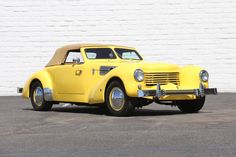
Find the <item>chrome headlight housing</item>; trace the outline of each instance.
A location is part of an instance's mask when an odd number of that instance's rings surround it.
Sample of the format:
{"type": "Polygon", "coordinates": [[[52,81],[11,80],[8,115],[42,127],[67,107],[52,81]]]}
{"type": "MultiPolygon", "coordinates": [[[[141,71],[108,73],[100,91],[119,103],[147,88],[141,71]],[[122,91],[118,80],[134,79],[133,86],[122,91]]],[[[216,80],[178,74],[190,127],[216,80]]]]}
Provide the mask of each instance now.
{"type": "Polygon", "coordinates": [[[140,69],[136,69],[134,72],[134,77],[136,81],[141,82],[144,80],[144,72],[140,69]]]}
{"type": "Polygon", "coordinates": [[[201,81],[203,82],[207,82],[209,78],[209,74],[206,70],[202,70],[201,72],[200,70],[200,75],[199,73],[201,81]]]}

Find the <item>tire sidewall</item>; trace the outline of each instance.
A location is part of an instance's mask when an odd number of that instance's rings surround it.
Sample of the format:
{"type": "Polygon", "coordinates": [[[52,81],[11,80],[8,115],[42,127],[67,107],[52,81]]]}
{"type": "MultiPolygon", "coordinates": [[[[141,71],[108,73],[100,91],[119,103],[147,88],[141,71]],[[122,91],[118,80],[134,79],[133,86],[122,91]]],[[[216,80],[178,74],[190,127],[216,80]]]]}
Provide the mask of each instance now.
{"type": "Polygon", "coordinates": [[[196,113],[200,111],[204,105],[205,101],[205,97],[200,98],[195,100],[189,101],[183,101],[179,102],[180,104],[179,103],[178,107],[182,112],[187,113],[196,113]]]}

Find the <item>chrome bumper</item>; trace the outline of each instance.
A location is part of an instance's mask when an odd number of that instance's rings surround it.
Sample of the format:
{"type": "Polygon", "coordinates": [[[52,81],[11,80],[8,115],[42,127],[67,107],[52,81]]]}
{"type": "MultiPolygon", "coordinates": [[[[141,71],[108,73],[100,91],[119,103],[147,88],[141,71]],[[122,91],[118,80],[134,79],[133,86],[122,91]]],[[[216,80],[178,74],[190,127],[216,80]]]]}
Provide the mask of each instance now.
{"type": "MultiPolygon", "coordinates": [[[[43,88],[44,94],[44,99],[47,101],[53,101],[52,90],[49,88],[43,88]]],[[[17,93],[23,93],[23,88],[19,87],[17,87],[17,93]]]]}
{"type": "Polygon", "coordinates": [[[17,93],[22,93],[23,92],[23,88],[19,87],[17,87],[17,93]]]}
{"type": "Polygon", "coordinates": [[[173,95],[183,95],[190,94],[194,95],[198,97],[204,97],[206,95],[212,95],[210,94],[216,95],[217,93],[217,88],[204,88],[203,84],[200,84],[199,88],[197,89],[180,90],[165,90],[161,89],[160,84],[157,84],[157,89],[155,90],[138,90],[138,97],[154,96],[158,98],[162,97],[160,96],[173,95]]]}

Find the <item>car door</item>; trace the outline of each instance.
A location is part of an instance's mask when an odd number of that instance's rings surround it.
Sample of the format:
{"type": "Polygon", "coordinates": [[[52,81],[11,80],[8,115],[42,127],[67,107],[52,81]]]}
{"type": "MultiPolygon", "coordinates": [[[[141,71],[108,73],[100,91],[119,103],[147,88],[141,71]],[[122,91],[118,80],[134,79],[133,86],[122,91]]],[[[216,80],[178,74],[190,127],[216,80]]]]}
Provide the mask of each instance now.
{"type": "Polygon", "coordinates": [[[56,67],[54,69],[51,73],[53,80],[56,92],[59,94],[71,96],[72,95],[77,95],[77,98],[79,95],[83,95],[85,92],[85,85],[84,83],[86,78],[85,76],[86,72],[85,71],[86,67],[82,56],[80,52],[80,50],[69,50],[66,58],[64,63],[65,64],[59,65],[56,67]]]}

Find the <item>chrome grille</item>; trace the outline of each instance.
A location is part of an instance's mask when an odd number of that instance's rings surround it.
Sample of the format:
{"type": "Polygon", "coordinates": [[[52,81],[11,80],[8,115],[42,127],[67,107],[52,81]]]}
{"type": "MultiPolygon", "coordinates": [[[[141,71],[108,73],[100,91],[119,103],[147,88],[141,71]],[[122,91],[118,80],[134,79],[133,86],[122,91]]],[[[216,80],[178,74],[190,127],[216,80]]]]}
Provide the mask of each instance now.
{"type": "Polygon", "coordinates": [[[172,83],[176,85],[179,85],[179,72],[147,72],[149,73],[144,73],[144,79],[146,86],[153,86],[157,84],[158,82],[161,85],[165,85],[169,83],[172,83]]]}

